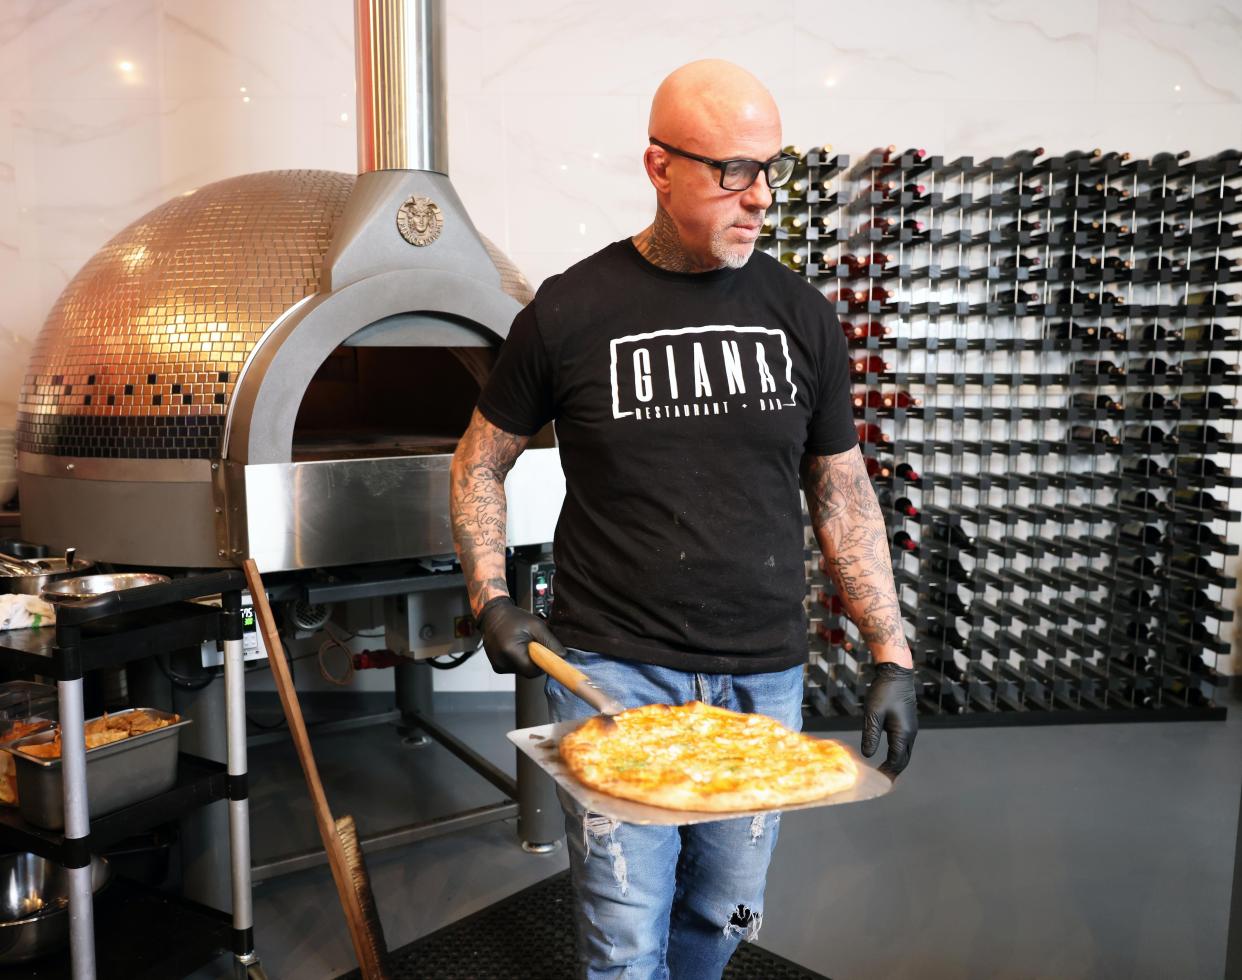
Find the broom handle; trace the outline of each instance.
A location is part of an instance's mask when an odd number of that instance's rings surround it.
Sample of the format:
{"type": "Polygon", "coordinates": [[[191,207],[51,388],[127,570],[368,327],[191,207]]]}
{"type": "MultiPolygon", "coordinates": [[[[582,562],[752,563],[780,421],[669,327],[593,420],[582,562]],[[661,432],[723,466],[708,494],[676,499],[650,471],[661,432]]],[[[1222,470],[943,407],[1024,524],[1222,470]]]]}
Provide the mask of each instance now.
{"type": "Polygon", "coordinates": [[[385,975],[376,961],[366,934],[362,910],[354,889],[344,850],[332,817],[311,747],[304,720],[274,619],[258,569],[253,559],[246,559],[243,566],[258,625],[264,640],[272,673],[287,723],[308,787],[316,820],[333,878],[344,910],[351,939],[363,977],[367,980],[375,980],[385,975]]]}

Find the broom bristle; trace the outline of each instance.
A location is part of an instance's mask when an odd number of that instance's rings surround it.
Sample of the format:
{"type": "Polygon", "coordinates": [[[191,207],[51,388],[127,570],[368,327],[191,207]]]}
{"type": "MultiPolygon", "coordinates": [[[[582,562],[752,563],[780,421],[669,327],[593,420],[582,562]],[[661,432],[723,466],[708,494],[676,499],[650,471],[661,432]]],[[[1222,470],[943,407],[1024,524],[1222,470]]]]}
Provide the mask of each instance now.
{"type": "Polygon", "coordinates": [[[336,833],[340,840],[349,871],[352,886],[357,897],[365,925],[366,937],[371,955],[373,972],[363,971],[368,980],[373,976],[378,980],[384,980],[388,975],[387,950],[364,858],[358,840],[354,821],[351,815],[345,815],[335,820],[336,833]]]}

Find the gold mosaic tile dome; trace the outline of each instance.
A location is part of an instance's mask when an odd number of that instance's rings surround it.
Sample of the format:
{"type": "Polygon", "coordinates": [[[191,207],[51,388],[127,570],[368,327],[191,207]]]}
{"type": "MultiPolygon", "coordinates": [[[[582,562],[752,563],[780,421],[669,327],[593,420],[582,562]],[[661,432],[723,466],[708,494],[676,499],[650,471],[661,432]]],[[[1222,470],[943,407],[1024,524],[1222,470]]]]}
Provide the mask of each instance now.
{"type": "Polygon", "coordinates": [[[209,184],[161,205],[120,232],[87,263],[61,294],[38,335],[23,384],[17,413],[19,451],[69,457],[183,459],[216,457],[236,374],[266,328],[294,303],[318,290],[323,257],[357,178],[351,174],[312,169],[253,173],[209,184]]]}

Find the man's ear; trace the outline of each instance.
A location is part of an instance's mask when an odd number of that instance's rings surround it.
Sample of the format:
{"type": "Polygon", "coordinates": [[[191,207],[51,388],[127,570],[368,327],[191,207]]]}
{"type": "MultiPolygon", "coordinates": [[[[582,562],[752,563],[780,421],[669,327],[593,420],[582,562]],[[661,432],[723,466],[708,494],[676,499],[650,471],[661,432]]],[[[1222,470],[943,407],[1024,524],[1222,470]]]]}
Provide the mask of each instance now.
{"type": "Polygon", "coordinates": [[[663,193],[668,191],[670,183],[668,170],[671,160],[670,154],[653,144],[649,144],[644,153],[644,165],[650,180],[656,190],[663,193]]]}

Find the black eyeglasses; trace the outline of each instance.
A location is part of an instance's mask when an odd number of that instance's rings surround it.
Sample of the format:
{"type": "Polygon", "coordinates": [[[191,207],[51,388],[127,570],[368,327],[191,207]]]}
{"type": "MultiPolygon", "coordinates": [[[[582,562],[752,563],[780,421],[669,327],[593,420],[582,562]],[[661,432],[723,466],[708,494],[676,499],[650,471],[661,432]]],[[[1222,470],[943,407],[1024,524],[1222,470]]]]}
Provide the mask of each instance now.
{"type": "Polygon", "coordinates": [[[761,171],[765,172],[769,188],[781,187],[792,177],[798,157],[784,153],[780,153],[766,161],[759,161],[745,158],[725,160],[717,160],[685,151],[649,136],[649,142],[667,151],[720,170],[720,187],[730,191],[744,191],[750,188],[761,171]]]}

